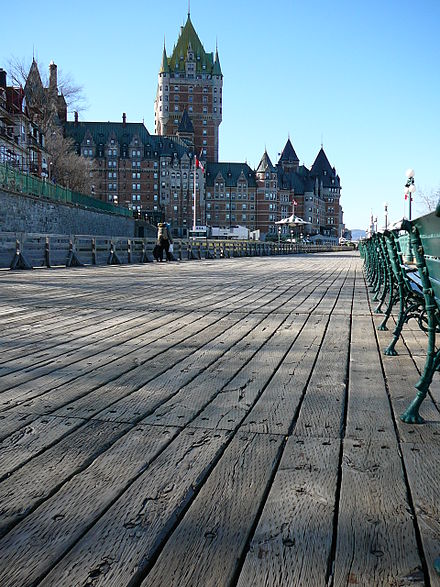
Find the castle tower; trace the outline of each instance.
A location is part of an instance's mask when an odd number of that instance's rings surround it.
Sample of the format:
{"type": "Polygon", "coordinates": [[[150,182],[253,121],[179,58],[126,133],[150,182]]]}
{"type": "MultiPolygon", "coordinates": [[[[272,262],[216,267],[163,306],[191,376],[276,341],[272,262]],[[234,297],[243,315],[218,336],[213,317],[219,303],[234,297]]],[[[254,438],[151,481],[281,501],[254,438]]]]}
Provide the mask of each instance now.
{"type": "Polygon", "coordinates": [[[155,132],[159,135],[177,135],[184,111],[186,109],[194,128],[194,146],[196,154],[203,160],[217,162],[219,154],[219,129],[222,119],[222,92],[223,78],[217,48],[215,54],[206,52],[194,28],[189,13],[185,24],[182,28],[177,42],[169,58],[164,45],[161,65],[158,76],[158,84],[155,105],[155,132]]]}

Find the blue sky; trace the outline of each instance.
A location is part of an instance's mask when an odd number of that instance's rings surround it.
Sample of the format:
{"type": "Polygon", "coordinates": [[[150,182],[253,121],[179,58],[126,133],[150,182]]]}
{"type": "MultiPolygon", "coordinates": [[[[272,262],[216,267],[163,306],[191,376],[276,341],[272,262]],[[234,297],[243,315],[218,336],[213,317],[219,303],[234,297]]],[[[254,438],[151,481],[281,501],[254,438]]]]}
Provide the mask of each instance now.
{"type": "MultiPolygon", "coordinates": [[[[388,201],[390,218],[395,220],[403,216],[405,169],[414,167],[417,188],[427,193],[440,186],[440,46],[438,39],[440,0],[332,0],[284,0],[244,2],[225,0],[218,2],[191,0],[191,18],[206,51],[214,51],[217,38],[224,79],[223,102],[223,120],[220,130],[220,159],[224,161],[247,161],[254,168],[266,148],[274,163],[289,135],[301,162],[309,166],[316,157],[323,139],[325,151],[341,177],[345,224],[351,228],[366,228],[371,210],[383,223],[383,203],[388,201]]],[[[154,132],[153,106],[164,38],[169,55],[186,18],[188,0],[170,0],[163,2],[127,0],[122,4],[113,0],[64,4],[44,0],[37,5],[26,0],[18,6],[10,2],[2,7],[2,34],[0,40],[0,67],[6,68],[11,56],[31,60],[33,49],[42,69],[52,60],[83,87],[89,107],[80,114],[83,120],[119,120],[125,111],[129,121],[144,121],[149,131],[154,132]]],[[[423,210],[415,201],[416,212],[423,210]]]]}

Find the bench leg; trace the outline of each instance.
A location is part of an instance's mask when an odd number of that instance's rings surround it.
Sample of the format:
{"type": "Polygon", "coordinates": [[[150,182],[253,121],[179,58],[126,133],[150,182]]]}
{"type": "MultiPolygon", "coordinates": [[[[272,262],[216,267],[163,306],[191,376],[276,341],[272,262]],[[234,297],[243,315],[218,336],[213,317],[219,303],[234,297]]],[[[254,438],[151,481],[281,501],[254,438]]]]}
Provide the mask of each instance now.
{"type": "Polygon", "coordinates": [[[433,352],[427,355],[427,357],[424,370],[422,375],[415,387],[418,391],[414,399],[400,418],[404,423],[419,424],[423,424],[425,421],[419,413],[419,409],[426,396],[434,374],[440,365],[440,351],[436,353],[433,352]]]}
{"type": "Polygon", "coordinates": [[[392,289],[392,285],[389,278],[387,274],[385,274],[384,283],[382,294],[380,298],[379,303],[375,309],[374,310],[374,314],[379,314],[383,313],[382,306],[385,301],[388,292],[391,287],[391,291],[392,289]]]}
{"type": "Polygon", "coordinates": [[[404,304],[402,300],[401,300],[399,316],[397,324],[395,329],[393,333],[393,339],[383,353],[388,356],[396,356],[395,346],[400,336],[403,326],[408,320],[411,313],[418,308],[418,304],[411,304],[404,312],[404,304]]]}
{"type": "Polygon", "coordinates": [[[387,307],[384,318],[377,328],[380,331],[386,331],[389,329],[386,325],[389,318],[391,314],[393,308],[397,301],[397,295],[393,293],[395,292],[391,289],[387,307]]]}

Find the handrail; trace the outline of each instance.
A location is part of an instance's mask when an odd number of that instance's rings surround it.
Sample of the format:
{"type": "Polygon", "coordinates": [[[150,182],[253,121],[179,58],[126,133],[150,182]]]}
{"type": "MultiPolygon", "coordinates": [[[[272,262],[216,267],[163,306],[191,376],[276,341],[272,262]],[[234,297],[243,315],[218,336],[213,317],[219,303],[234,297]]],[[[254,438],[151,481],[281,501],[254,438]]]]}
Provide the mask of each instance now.
{"type": "Polygon", "coordinates": [[[132,210],[106,202],[99,200],[95,197],[86,195],[38,178],[29,174],[18,171],[8,164],[0,163],[0,186],[7,190],[24,194],[35,197],[42,197],[66,204],[76,205],[86,208],[129,217],[133,216],[132,210]]]}

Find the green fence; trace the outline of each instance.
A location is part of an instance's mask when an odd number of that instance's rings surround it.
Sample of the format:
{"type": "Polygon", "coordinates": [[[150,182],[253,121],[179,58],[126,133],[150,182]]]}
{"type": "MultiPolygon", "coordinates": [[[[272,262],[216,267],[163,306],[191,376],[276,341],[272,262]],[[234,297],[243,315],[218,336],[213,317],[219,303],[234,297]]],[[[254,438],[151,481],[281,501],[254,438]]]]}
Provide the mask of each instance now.
{"type": "Polygon", "coordinates": [[[130,217],[132,216],[132,211],[121,206],[117,206],[107,202],[101,201],[93,197],[82,194],[40,179],[28,174],[19,172],[10,166],[0,163],[0,187],[13,191],[34,196],[47,198],[62,203],[77,205],[87,208],[130,217]]]}

